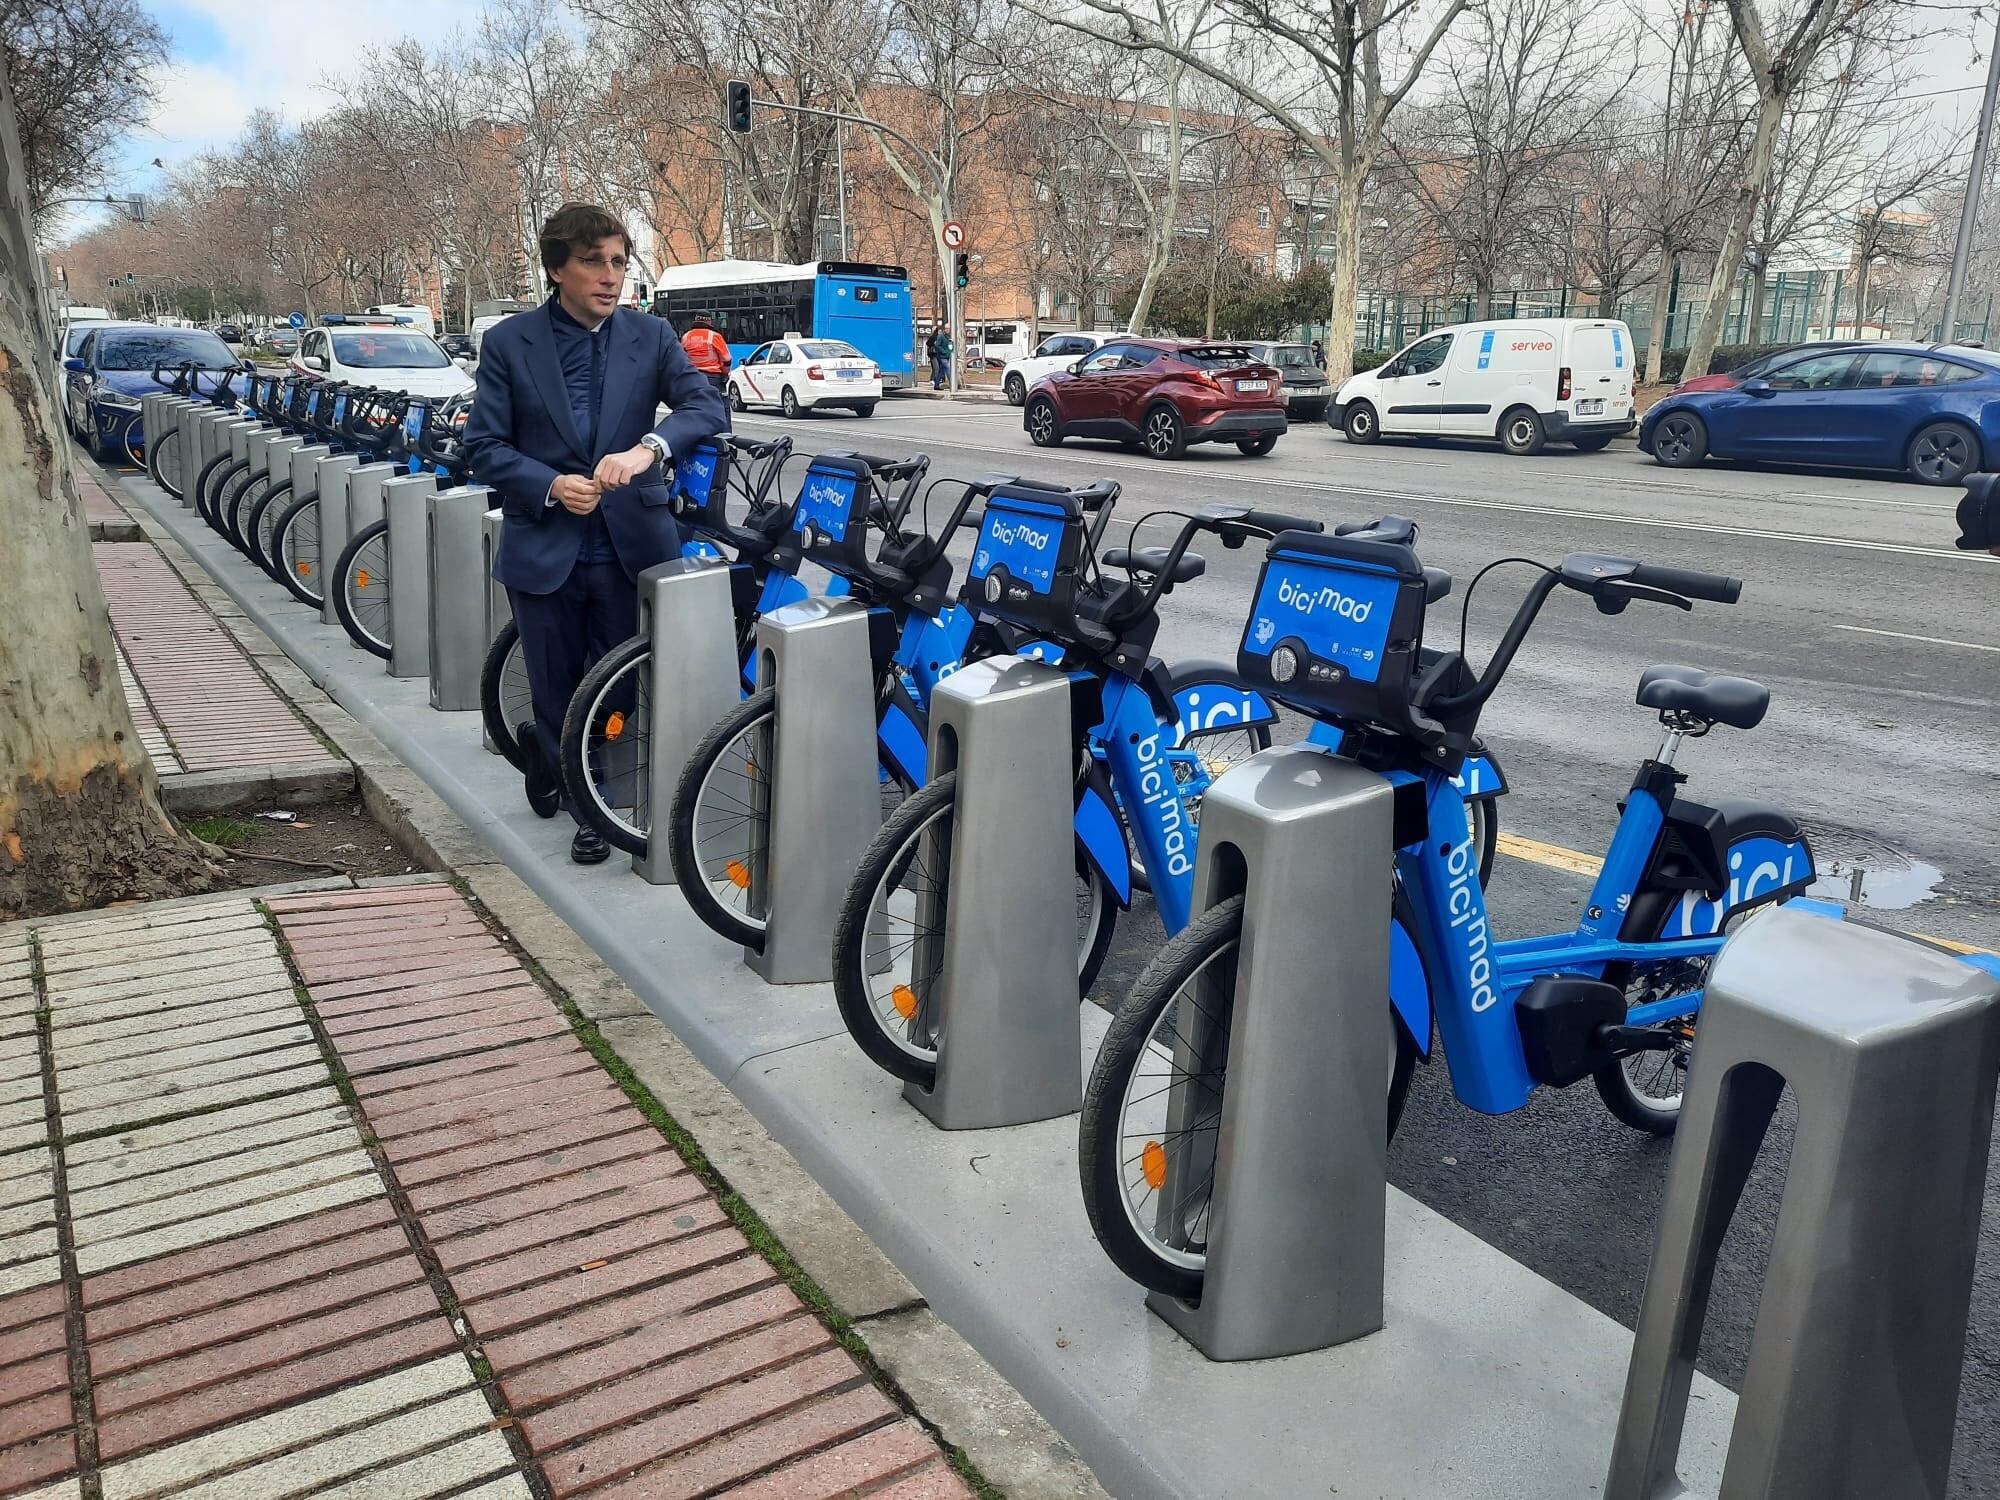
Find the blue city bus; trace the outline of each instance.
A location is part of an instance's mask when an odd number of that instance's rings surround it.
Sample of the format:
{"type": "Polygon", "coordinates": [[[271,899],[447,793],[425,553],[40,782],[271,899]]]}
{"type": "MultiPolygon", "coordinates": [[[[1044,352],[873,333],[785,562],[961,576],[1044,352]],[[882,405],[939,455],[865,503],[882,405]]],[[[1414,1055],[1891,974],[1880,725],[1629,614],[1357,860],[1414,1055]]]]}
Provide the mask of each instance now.
{"type": "Polygon", "coordinates": [[[678,331],[685,331],[696,314],[705,314],[726,339],[738,364],[763,343],[786,336],[844,340],[879,365],[885,390],[911,386],[915,379],[915,328],[908,274],[903,266],[839,261],[792,263],[726,260],[664,269],[655,283],[654,311],[663,314],[678,331]]]}

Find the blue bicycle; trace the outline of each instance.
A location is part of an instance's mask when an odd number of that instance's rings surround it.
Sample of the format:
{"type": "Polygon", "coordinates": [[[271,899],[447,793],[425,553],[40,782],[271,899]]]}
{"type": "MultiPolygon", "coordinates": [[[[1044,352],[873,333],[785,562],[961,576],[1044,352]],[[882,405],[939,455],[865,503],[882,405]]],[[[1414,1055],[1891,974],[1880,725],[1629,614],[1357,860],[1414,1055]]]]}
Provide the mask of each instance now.
{"type": "MultiPolygon", "coordinates": [[[[1679,795],[1678,747],[1720,725],[1749,730],[1763,719],[1770,695],[1759,683],[1678,666],[1654,666],[1641,675],[1636,702],[1658,711],[1664,737],[1638,771],[1580,924],[1571,932],[1500,941],[1491,930],[1469,840],[1465,793],[1454,780],[1471,748],[1474,727],[1549,595],[1559,587],[1585,594],[1608,616],[1641,602],[1691,609],[1693,600],[1735,603],[1737,580],[1614,557],[1575,554],[1540,572],[1482,672],[1473,672],[1462,651],[1423,646],[1425,611],[1450,582],[1417,561],[1414,527],[1403,521],[1345,537],[1286,530],[1271,543],[1237,657],[1245,677],[1322,726],[1321,749],[1382,773],[1398,790],[1390,985],[1395,1051],[1385,1062],[1388,1130],[1394,1135],[1415,1063],[1442,1036],[1454,1091],[1466,1106],[1496,1116],[1522,1108],[1536,1088],[1594,1080],[1605,1103],[1624,1124],[1659,1135],[1674,1130],[1708,964],[1730,924],[1752,909],[1802,893],[1814,878],[1814,857],[1796,821],[1778,810],[1746,804],[1704,805],[1679,795]]],[[[1211,908],[1156,955],[1119,1009],[1094,1063],[1081,1120],[1080,1177],[1093,1230],[1115,1264],[1146,1287],[1198,1299],[1210,1232],[1210,1190],[1221,1132],[1235,969],[1245,913],[1240,894],[1211,908]]]]}

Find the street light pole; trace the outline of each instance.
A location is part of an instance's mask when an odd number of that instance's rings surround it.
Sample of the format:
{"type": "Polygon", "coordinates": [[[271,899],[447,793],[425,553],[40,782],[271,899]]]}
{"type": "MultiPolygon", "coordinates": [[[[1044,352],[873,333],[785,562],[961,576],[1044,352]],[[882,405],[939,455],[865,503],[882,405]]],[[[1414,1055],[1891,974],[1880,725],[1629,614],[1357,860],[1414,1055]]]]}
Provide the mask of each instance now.
{"type": "Polygon", "coordinates": [[[1996,98],[2000,98],[2000,19],[1996,19],[1995,41],[1989,50],[1988,75],[1955,245],[1940,342],[1953,342],[1977,217],[1995,114],[1996,98]]]}

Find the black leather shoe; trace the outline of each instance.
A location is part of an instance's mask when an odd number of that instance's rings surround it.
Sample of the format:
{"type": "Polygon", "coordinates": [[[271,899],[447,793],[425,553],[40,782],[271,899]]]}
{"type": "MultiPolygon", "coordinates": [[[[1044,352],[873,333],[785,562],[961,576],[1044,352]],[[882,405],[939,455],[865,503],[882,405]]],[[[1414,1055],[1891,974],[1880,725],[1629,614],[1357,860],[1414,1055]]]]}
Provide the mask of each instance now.
{"type": "Polygon", "coordinates": [[[525,762],[524,779],[525,796],[531,809],[539,817],[546,819],[554,816],[560,805],[560,783],[555,769],[548,764],[532,720],[517,727],[517,739],[525,762]]]}
{"type": "Polygon", "coordinates": [[[572,862],[581,865],[594,865],[604,862],[610,855],[610,845],[594,830],[580,825],[571,844],[570,857],[572,862]]]}

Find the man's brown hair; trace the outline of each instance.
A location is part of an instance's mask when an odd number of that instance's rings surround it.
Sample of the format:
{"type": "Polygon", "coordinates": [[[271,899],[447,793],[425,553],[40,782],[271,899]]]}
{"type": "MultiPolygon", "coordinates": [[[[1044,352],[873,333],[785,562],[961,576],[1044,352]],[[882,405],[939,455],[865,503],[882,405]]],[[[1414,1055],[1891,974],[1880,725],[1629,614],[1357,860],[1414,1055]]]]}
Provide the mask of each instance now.
{"type": "Polygon", "coordinates": [[[631,243],[629,234],[620,220],[599,206],[577,202],[563,205],[544,222],[539,235],[540,253],[545,272],[552,272],[566,264],[573,256],[585,254],[601,241],[612,236],[622,240],[629,257],[631,243]]]}

